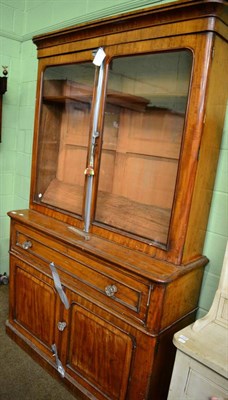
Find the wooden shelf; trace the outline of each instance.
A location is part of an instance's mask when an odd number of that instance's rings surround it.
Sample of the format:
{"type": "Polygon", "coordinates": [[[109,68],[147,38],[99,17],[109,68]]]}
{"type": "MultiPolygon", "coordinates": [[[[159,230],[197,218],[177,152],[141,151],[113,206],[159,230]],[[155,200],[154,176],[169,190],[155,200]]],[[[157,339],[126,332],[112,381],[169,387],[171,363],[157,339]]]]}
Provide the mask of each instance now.
{"type": "MultiPolygon", "coordinates": [[[[43,102],[55,102],[64,103],[68,101],[76,102],[91,103],[92,99],[92,88],[86,85],[75,82],[63,80],[52,80],[48,81],[45,81],[43,93],[43,102]]],[[[142,97],[124,93],[116,91],[108,91],[106,98],[106,102],[109,104],[115,105],[137,111],[144,111],[149,103],[149,100],[142,97]]]]}
{"type": "MultiPolygon", "coordinates": [[[[149,231],[151,237],[156,241],[160,243],[165,244],[167,240],[171,210],[140,203],[121,196],[102,191],[99,191],[97,204],[96,221],[119,229],[129,233],[134,234],[134,226],[137,225],[137,235],[147,238],[149,231]]],[[[64,210],[81,215],[83,194],[83,186],[68,184],[55,179],[50,184],[42,198],[42,202],[64,210]]]]}

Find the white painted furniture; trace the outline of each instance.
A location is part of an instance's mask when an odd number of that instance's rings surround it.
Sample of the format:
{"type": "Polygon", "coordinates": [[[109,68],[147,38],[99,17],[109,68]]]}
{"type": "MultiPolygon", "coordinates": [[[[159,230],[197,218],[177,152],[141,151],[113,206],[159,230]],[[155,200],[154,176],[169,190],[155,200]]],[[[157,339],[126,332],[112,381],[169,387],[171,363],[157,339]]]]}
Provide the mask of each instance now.
{"type": "Polygon", "coordinates": [[[193,324],[176,333],[173,340],[177,350],[175,362],[168,396],[168,400],[215,400],[219,399],[228,400],[228,243],[227,245],[219,285],[209,312],[204,318],[198,320],[193,324]]]}

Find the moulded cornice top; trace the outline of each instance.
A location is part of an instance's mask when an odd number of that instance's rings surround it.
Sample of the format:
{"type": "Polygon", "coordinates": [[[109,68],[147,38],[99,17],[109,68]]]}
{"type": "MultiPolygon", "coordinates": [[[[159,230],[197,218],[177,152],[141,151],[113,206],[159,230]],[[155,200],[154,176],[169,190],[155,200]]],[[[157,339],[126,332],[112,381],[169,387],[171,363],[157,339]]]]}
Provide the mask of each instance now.
{"type": "MultiPolygon", "coordinates": [[[[157,26],[170,23],[174,23],[187,20],[198,20],[204,18],[217,19],[223,26],[227,27],[228,21],[228,9],[226,0],[182,0],[174,2],[152,6],[138,10],[99,19],[57,30],[39,35],[33,36],[33,42],[37,45],[38,49],[49,47],[53,45],[63,44],[79,40],[83,37],[88,39],[93,37],[131,30],[137,28],[149,26],[157,26]]],[[[224,29],[220,29],[220,26],[211,23],[208,30],[217,32],[224,37],[224,29]]]]}

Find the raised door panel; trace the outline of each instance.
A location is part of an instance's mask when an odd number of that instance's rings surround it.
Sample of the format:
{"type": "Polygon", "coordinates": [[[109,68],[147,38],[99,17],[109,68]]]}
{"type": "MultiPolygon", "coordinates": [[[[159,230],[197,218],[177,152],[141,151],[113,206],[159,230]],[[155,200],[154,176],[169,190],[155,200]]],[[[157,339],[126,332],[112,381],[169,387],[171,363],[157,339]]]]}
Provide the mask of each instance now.
{"type": "Polygon", "coordinates": [[[12,282],[13,292],[13,305],[12,318],[11,322],[17,330],[46,354],[52,357],[52,352],[51,347],[56,341],[55,337],[56,329],[56,293],[51,279],[42,274],[16,258],[12,257],[12,268],[14,272],[11,276],[13,276],[12,282]]]}
{"type": "Polygon", "coordinates": [[[96,392],[97,398],[102,399],[122,400],[125,399],[129,378],[133,353],[133,338],[125,332],[115,327],[103,319],[97,316],[80,305],[72,303],[71,314],[69,338],[69,345],[67,359],[67,372],[72,375],[78,380],[83,380],[89,391],[93,388],[96,392]]]}

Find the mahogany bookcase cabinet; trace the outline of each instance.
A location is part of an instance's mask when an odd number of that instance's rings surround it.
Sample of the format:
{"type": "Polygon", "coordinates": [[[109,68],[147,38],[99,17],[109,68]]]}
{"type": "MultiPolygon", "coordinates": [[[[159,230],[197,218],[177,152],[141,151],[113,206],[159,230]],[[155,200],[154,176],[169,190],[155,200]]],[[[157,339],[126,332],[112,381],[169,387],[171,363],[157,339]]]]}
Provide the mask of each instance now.
{"type": "Polygon", "coordinates": [[[83,24],[34,37],[39,59],[30,202],[30,209],[8,212],[11,219],[10,267],[10,306],[7,332],[12,337],[50,372],[63,381],[81,399],[117,400],[166,400],[174,358],[173,333],[194,321],[204,268],[207,262],[202,252],[226,109],[227,79],[227,8],[224,1],[201,1],[195,0],[164,4],[83,24]]]}

